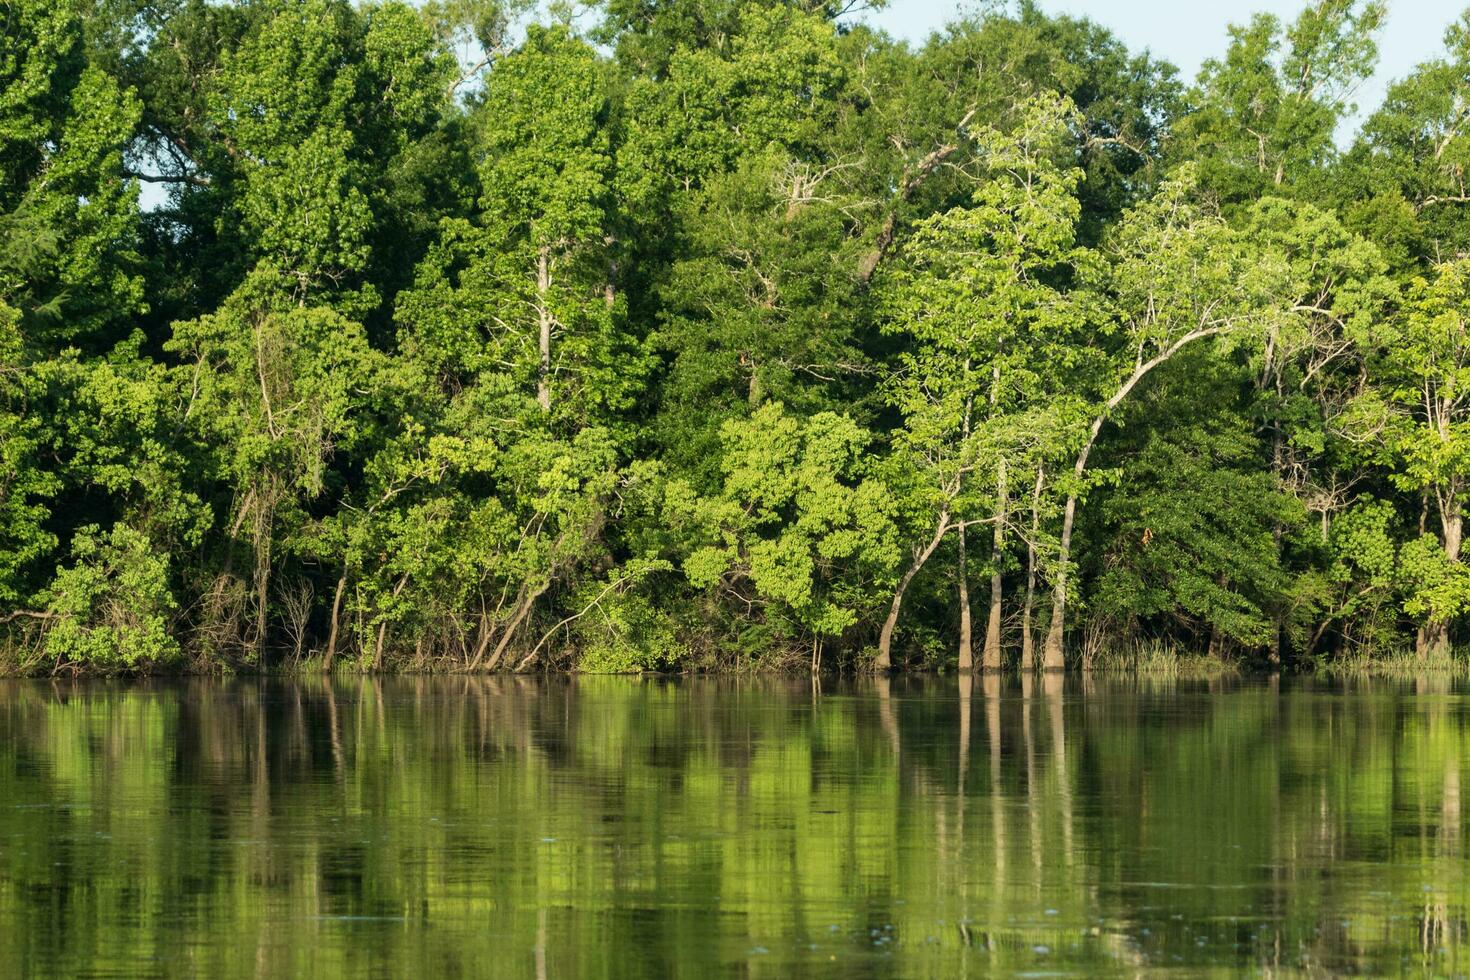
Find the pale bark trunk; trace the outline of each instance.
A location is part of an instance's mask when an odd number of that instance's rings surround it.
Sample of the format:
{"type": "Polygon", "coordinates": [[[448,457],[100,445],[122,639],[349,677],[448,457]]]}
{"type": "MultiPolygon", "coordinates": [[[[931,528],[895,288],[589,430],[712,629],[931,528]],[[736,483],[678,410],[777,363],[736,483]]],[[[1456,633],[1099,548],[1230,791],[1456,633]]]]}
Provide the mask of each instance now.
{"type": "Polygon", "coordinates": [[[329,636],[324,660],[323,671],[330,672],[334,660],[339,630],[339,618],[341,604],[347,582],[348,574],[345,567],[335,590],[330,622],[329,636]]]}
{"type": "Polygon", "coordinates": [[[1051,619],[1043,651],[1043,669],[1064,669],[1063,643],[1065,620],[1066,591],[1071,540],[1078,500],[1077,495],[1091,450],[1111,413],[1152,370],[1166,362],[1192,342],[1225,332],[1221,326],[1196,329],[1184,335],[1147,362],[1140,362],[1104,405],[1101,412],[1093,419],[1086,442],[1081,449],[1074,466],[1074,484],[1065,506],[1062,532],[1059,543],[1058,568],[1054,586],[1051,619]]]}
{"type": "Polygon", "coordinates": [[[1068,495],[1064,511],[1063,528],[1059,543],[1058,569],[1054,586],[1050,624],[1043,649],[1042,660],[1043,669],[1063,669],[1065,665],[1063,650],[1063,644],[1068,565],[1070,558],[1070,546],[1077,502],[1076,493],[1068,495]]]}
{"type": "Polygon", "coordinates": [[[529,614],[535,602],[545,590],[545,585],[526,595],[519,604],[501,637],[486,666],[486,670],[495,670],[499,665],[511,641],[521,624],[529,614]]]}
{"type": "MultiPolygon", "coordinates": [[[[958,529],[959,554],[958,559],[958,581],[960,608],[960,629],[958,659],[958,666],[961,671],[971,671],[974,666],[972,635],[972,612],[969,598],[966,529],[962,521],[958,529]]],[[[967,398],[963,420],[963,440],[967,444],[971,431],[972,401],[967,398]]],[[[970,370],[970,360],[965,361],[965,371],[967,376],[970,370]]]]}
{"type": "Polygon", "coordinates": [[[971,609],[969,596],[966,545],[966,530],[962,524],[958,529],[958,586],[960,609],[958,656],[958,667],[960,671],[967,672],[973,670],[972,630],[971,609]]]}
{"type": "Polygon", "coordinates": [[[537,291],[539,338],[539,363],[537,393],[537,400],[542,412],[550,412],[551,343],[552,318],[548,303],[548,295],[550,287],[550,247],[543,246],[537,253],[537,291]]]}
{"type": "Polygon", "coordinates": [[[985,670],[998,670],[1001,666],[1001,626],[1003,591],[1003,578],[1001,566],[1004,552],[1004,520],[1007,509],[1007,468],[1003,459],[998,465],[997,480],[997,501],[995,509],[991,559],[992,564],[990,598],[986,637],[982,665],[985,670]]]}
{"type": "Polygon", "coordinates": [[[915,553],[914,562],[898,583],[889,613],[880,632],[879,652],[874,664],[877,670],[889,670],[892,666],[891,649],[893,632],[896,626],[905,592],[914,578],[937,549],[944,535],[950,528],[950,513],[946,510],[941,513],[934,536],[924,549],[915,553]]]}
{"type": "Polygon", "coordinates": [[[1030,532],[1027,552],[1027,580],[1022,619],[1022,635],[1021,670],[1034,670],[1034,652],[1033,617],[1037,576],[1037,560],[1036,541],[1039,530],[1039,519],[1040,499],[1044,481],[1044,468],[1038,467],[1032,502],[1030,532]]]}
{"type": "MultiPolygon", "coordinates": [[[[373,663],[374,671],[381,670],[386,630],[386,619],[380,623],[376,639],[373,663]]],[[[408,574],[404,573],[397,582],[391,596],[395,598],[400,595],[408,580],[408,574]]]]}

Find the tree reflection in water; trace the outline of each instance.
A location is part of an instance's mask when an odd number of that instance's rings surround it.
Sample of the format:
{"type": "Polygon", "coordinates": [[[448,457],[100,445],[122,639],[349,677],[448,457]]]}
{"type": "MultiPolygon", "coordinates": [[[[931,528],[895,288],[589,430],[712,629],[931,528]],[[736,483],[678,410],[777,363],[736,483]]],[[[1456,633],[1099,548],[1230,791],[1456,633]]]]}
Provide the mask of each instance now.
{"type": "Polygon", "coordinates": [[[1206,682],[1136,678],[977,677],[790,680],[471,677],[150,683],[0,683],[0,974],[387,975],[748,975],[941,976],[1018,968],[1094,974],[1157,967],[1456,972],[1467,926],[1461,788],[1470,698],[1447,678],[1337,685],[1279,678],[1206,682]]]}

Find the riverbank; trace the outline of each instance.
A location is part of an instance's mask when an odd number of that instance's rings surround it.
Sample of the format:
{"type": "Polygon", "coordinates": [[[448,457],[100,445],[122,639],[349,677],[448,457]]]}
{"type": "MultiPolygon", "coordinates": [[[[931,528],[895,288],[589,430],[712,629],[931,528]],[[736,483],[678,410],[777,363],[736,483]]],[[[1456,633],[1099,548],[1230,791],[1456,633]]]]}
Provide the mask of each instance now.
{"type": "MultiPolygon", "coordinates": [[[[619,671],[558,668],[470,670],[461,666],[393,665],[378,669],[342,658],[327,671],[317,657],[296,663],[265,666],[189,663],[106,669],[73,664],[22,663],[0,659],[0,678],[11,679],[58,677],[89,678],[157,678],[254,677],[292,679],[316,677],[473,677],[514,676],[794,678],[813,675],[828,678],[872,677],[1017,676],[1041,671],[1029,670],[1012,661],[998,671],[958,671],[951,666],[918,666],[882,671],[857,666],[810,668],[754,663],[675,670],[639,670],[619,671]]],[[[1470,661],[1458,657],[1421,659],[1409,653],[1382,659],[1283,665],[1225,660],[1198,654],[1165,655],[1145,650],[1095,656],[1091,664],[1083,667],[1080,657],[1070,658],[1064,674],[1102,677],[1134,675],[1164,678],[1205,679],[1221,677],[1308,676],[1347,680],[1369,678],[1412,679],[1421,675],[1470,676],[1470,661]]]]}

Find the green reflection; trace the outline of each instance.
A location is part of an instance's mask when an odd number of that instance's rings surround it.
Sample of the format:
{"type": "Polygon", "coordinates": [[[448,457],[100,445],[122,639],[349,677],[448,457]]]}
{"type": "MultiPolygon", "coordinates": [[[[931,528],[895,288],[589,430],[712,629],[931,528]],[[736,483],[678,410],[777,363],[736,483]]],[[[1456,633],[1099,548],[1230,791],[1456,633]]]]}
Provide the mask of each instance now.
{"type": "Polygon", "coordinates": [[[989,677],[855,682],[490,677],[110,684],[0,683],[0,973],[255,976],[958,976],[1013,969],[1122,974],[1149,968],[1460,972],[1467,924],[1461,793],[1470,700],[1450,681],[1348,682],[989,677]]]}

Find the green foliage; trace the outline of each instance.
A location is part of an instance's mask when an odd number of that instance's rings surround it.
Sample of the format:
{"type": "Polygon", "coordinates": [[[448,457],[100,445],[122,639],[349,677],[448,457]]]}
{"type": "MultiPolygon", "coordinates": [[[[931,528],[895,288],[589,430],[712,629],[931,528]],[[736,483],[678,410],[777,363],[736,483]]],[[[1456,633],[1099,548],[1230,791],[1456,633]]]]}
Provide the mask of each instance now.
{"type": "Polygon", "coordinates": [[[1272,534],[1279,528],[1291,529],[1303,519],[1300,504],[1273,485],[1272,475],[1253,466],[1254,442],[1242,419],[1215,415],[1202,424],[1184,421],[1166,432],[1152,435],[1139,454],[1125,464],[1128,486],[1107,498],[1100,519],[1113,532],[1094,588],[1091,608],[1096,615],[1124,624],[1153,619],[1174,620],[1203,639],[1213,632],[1247,648],[1266,644],[1272,627],[1270,608],[1286,592],[1288,579],[1272,534]]]}
{"type": "Polygon", "coordinates": [[[781,403],[770,403],[757,410],[749,420],[727,422],[723,429],[723,493],[710,499],[689,498],[680,517],[683,530],[699,543],[682,563],[685,573],[694,588],[746,593],[746,601],[761,607],[778,632],[790,636],[800,629],[827,636],[837,636],[853,624],[871,598],[871,582],[887,579],[899,557],[890,496],[885,485],[868,475],[863,452],[872,437],[847,418],[824,412],[805,421],[788,415],[781,403]]]}
{"type": "Polygon", "coordinates": [[[1206,181],[1231,202],[1245,203],[1264,192],[1302,189],[1315,180],[1334,155],[1333,139],[1338,122],[1354,108],[1349,101],[1360,82],[1372,74],[1377,58],[1376,36],[1386,18],[1387,6],[1382,0],[1328,0],[1307,5],[1295,21],[1286,25],[1270,14],[1256,14],[1248,24],[1231,26],[1227,55],[1205,62],[1193,97],[1199,107],[1184,120],[1179,133],[1184,159],[1201,159],[1206,181]]]}
{"type": "Polygon", "coordinates": [[[53,662],[75,664],[85,669],[110,669],[166,666],[181,655],[178,643],[169,630],[175,603],[169,587],[169,558],[156,552],[146,536],[124,525],[116,525],[104,535],[96,526],[79,529],[72,542],[73,564],[59,569],[52,583],[39,595],[49,619],[45,626],[43,651],[53,662]]]}
{"type": "Polygon", "coordinates": [[[1188,91],[1167,63],[1130,50],[1102,26],[1025,3],[985,5],[914,47],[883,35],[840,3],[606,0],[585,11],[518,0],[0,3],[0,560],[0,646],[98,669],[327,667],[621,671],[803,663],[948,665],[989,581],[987,666],[1033,651],[1047,616],[1046,665],[1080,640],[1085,662],[1113,641],[1283,663],[1447,650],[1467,628],[1463,511],[1470,480],[1470,243],[1464,219],[1470,20],[1449,29],[1443,51],[1397,84],[1345,153],[1336,141],[1357,84],[1371,73],[1385,8],[1375,0],[1322,0],[1288,21],[1261,15],[1234,29],[1188,91]]]}
{"type": "Polygon", "coordinates": [[[1470,608],[1470,570],[1461,562],[1450,557],[1439,540],[1432,535],[1423,535],[1405,543],[1400,550],[1400,574],[1406,596],[1404,603],[1404,611],[1431,624],[1447,623],[1470,608]]]}

